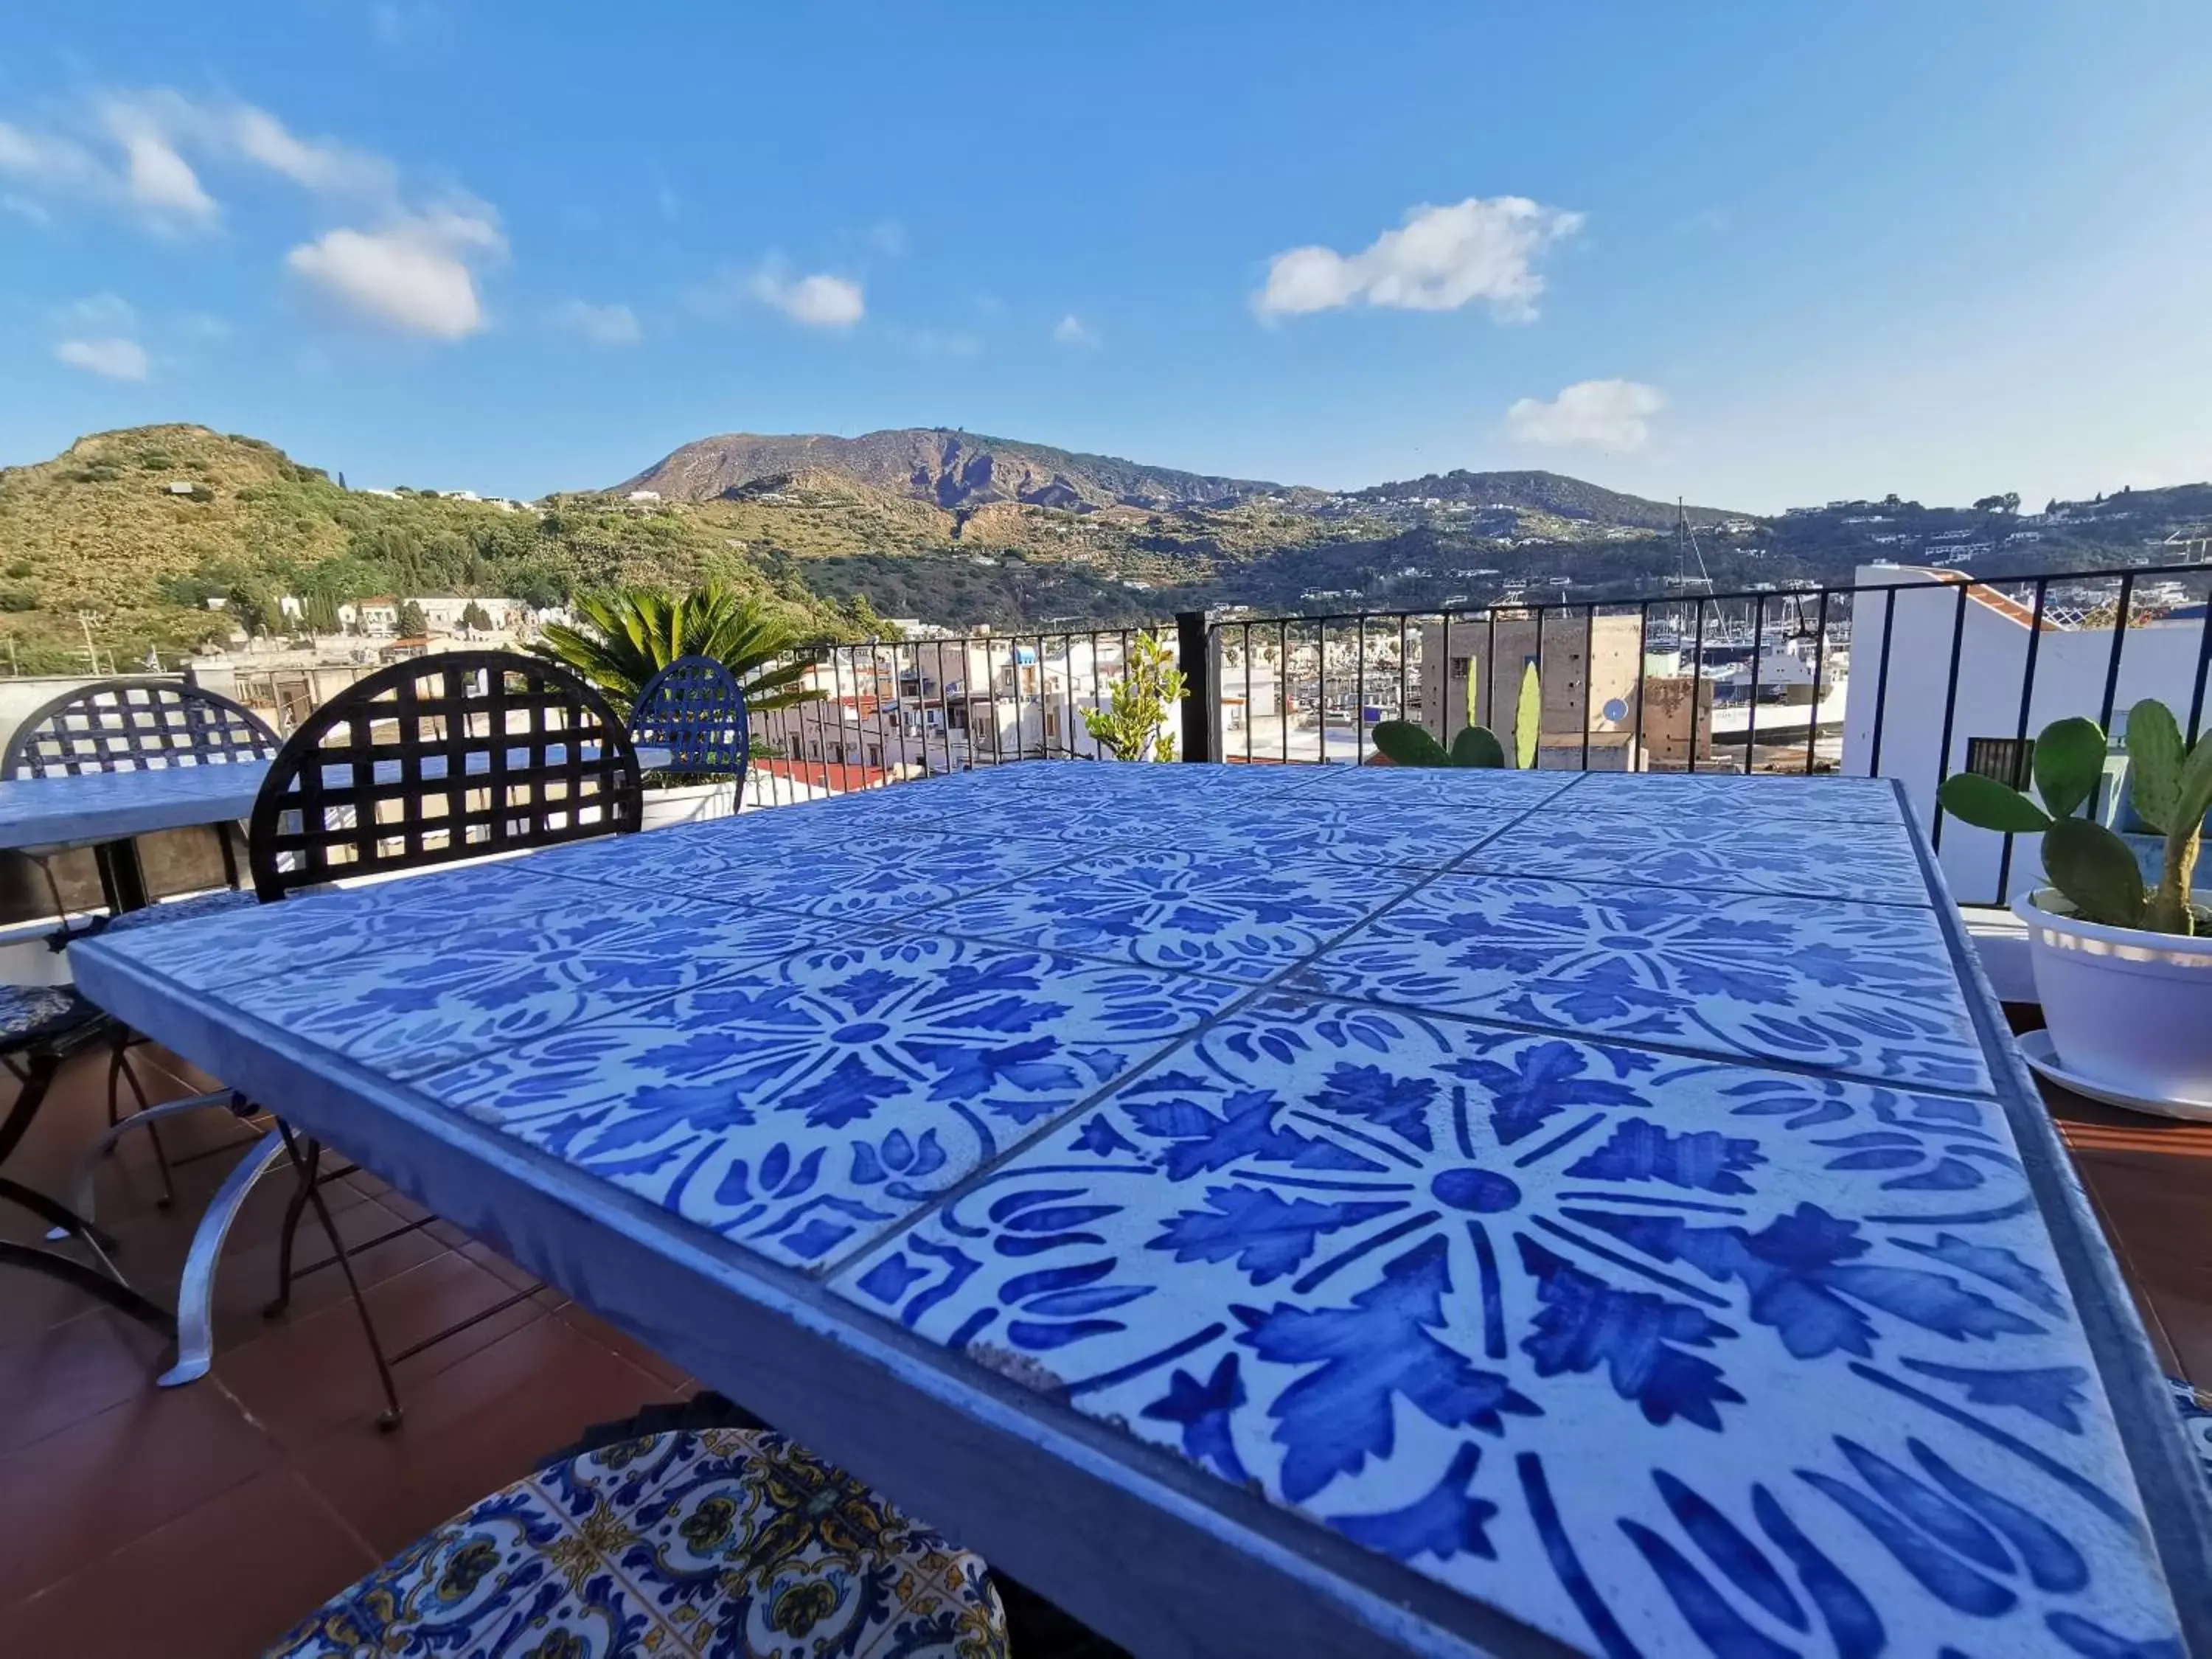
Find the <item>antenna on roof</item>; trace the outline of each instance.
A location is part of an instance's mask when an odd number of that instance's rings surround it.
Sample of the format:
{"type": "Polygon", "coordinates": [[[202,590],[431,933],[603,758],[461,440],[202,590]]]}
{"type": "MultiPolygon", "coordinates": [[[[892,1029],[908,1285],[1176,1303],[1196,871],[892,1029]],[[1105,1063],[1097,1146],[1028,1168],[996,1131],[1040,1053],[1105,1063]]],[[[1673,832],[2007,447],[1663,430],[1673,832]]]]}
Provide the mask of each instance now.
{"type": "Polygon", "coordinates": [[[1679,568],[1668,584],[1682,591],[1695,589],[1708,592],[1712,591],[1712,583],[1693,530],[1688,524],[1683,498],[1678,497],[1677,547],[1679,568]],[[1693,560],[1696,567],[1696,576],[1691,575],[1691,566],[1693,560]]]}

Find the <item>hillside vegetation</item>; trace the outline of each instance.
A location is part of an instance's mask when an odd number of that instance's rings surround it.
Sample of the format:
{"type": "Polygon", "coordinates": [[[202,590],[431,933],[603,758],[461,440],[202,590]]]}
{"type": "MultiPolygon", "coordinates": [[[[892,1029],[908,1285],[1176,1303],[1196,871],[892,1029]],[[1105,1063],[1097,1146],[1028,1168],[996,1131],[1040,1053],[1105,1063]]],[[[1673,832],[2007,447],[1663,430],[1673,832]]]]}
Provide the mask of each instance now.
{"type": "MultiPolygon", "coordinates": [[[[1673,507],[1548,472],[1453,472],[1340,494],[1214,477],[930,428],[833,438],[725,437],[686,447],[617,490],[560,493],[526,510],[420,492],[358,492],[260,441],[176,424],[92,434],[51,462],[0,471],[0,641],[21,672],[82,666],[85,627],[119,664],[228,636],[231,621],[205,605],[210,596],[297,594],[314,609],[378,594],[505,594],[544,605],[625,582],[686,587],[708,579],[785,608],[802,634],[852,638],[895,615],[959,627],[1125,626],[1189,608],[1246,605],[1263,614],[1477,606],[1525,581],[1558,599],[1653,592],[1679,568],[1673,507]],[[663,498],[631,502],[633,485],[663,498]]],[[[1993,496],[1972,507],[1926,507],[1891,496],[1770,518],[1690,507],[1705,566],[1719,589],[1842,580],[1874,559],[1963,563],[1988,574],[2179,557],[2165,538],[2206,534],[2212,486],[2123,493],[2022,518],[2015,498],[1993,496]]]]}
{"type": "Polygon", "coordinates": [[[775,598],[801,615],[809,631],[842,631],[850,620],[816,600],[801,582],[731,543],[718,527],[678,514],[636,514],[596,498],[559,501],[538,513],[410,492],[392,496],[351,491],[261,441],[179,424],[90,434],[52,462],[0,471],[0,634],[21,672],[82,667],[85,617],[100,649],[128,665],[151,647],[171,654],[228,635],[232,625],[204,601],[238,589],[343,601],[389,593],[501,593],[550,605],[580,588],[641,580],[684,587],[711,574],[742,592],[775,598]]]}

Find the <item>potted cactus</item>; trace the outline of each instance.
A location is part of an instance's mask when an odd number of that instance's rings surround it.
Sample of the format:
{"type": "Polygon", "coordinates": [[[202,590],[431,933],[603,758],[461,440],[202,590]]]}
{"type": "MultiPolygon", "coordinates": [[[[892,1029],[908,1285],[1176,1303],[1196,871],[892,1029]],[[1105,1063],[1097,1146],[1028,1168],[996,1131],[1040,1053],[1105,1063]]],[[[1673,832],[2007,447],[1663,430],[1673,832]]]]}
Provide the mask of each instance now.
{"type": "Polygon", "coordinates": [[[2011,907],[2027,926],[2037,989],[2060,1062],[2081,1078],[2142,1099],[2187,1105],[2212,1103],[2212,896],[2192,888],[2201,830],[2212,805],[2212,734],[2189,746],[2166,705],[2148,699],[2130,711],[2126,742],[2133,809],[2165,836],[2158,878],[2148,884],[2134,853],[2115,831],[2092,816],[2109,745],[2098,723],[2081,717],[2057,721],[2039,736],[2033,754],[2034,799],[1992,778],[1963,773],[1946,780],[1938,793],[1943,808],[1965,823],[2006,833],[2041,835],[2043,868],[2051,885],[2021,893],[2011,907]]]}
{"type": "MultiPolygon", "coordinates": [[[[1378,722],[1371,734],[1377,753],[1395,766],[1499,769],[1506,765],[1506,755],[1499,738],[1486,727],[1474,724],[1474,679],[1471,671],[1468,678],[1469,725],[1462,729],[1448,749],[1419,724],[1401,720],[1378,722]]],[[[1533,663],[1525,668],[1516,713],[1516,765],[1523,770],[1536,765],[1541,701],[1540,684],[1533,663]]]]}

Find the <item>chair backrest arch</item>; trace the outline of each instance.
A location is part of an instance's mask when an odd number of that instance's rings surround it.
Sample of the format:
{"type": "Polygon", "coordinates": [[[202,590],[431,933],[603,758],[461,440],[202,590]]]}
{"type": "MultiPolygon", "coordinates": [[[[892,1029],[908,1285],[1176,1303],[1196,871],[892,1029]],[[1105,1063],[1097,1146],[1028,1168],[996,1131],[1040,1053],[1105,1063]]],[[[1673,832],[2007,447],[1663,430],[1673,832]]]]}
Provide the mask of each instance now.
{"type": "Polygon", "coordinates": [[[702,654],[677,658],[658,671],[640,690],[631,715],[630,735],[636,746],[667,749],[672,761],[658,770],[684,777],[735,776],[740,798],[750,754],[748,707],[742,684],[725,663],[702,654]]]}
{"type": "Polygon", "coordinates": [[[494,651],[457,651],[404,660],[365,678],[313,712],[283,744],[258,797],[249,827],[249,854],[256,891],[264,901],[342,877],[396,872],[638,830],[643,794],[635,751],[621,721],[598,692],[567,669],[544,659],[494,651]]]}
{"type": "Polygon", "coordinates": [[[17,728],[0,758],[0,776],[13,778],[258,762],[274,757],[283,741],[262,718],[228,697],[180,679],[129,676],[82,686],[52,699],[32,712],[17,728]]]}

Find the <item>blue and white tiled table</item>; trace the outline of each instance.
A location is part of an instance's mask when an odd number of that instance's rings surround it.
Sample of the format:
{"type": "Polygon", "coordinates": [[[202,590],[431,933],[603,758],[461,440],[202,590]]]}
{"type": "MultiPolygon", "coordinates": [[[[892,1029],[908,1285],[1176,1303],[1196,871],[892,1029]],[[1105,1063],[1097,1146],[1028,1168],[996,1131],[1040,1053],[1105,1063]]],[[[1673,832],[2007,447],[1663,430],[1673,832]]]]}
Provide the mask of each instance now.
{"type": "Polygon", "coordinates": [[[1886,782],[1034,763],[678,829],[79,945],[78,980],[96,999],[514,1255],[1140,1652],[1348,1653],[2179,1657],[2185,1620],[2210,1617],[2190,1477],[2127,1300],[1978,981],[1926,851],[1886,782]]]}

